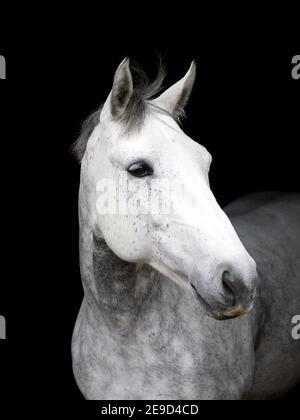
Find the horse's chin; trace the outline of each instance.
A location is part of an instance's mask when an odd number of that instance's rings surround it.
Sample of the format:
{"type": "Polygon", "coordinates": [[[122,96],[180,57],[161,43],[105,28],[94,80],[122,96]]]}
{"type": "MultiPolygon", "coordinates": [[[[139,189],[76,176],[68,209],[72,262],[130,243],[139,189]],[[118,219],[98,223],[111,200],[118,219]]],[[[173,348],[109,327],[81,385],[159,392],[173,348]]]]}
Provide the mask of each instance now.
{"type": "Polygon", "coordinates": [[[221,321],[231,320],[245,315],[251,312],[252,308],[253,308],[253,304],[248,308],[244,308],[239,305],[236,306],[232,308],[230,308],[224,311],[221,311],[212,307],[201,295],[193,284],[191,284],[191,286],[198,300],[204,309],[205,310],[205,314],[209,317],[216,320],[221,321]]]}

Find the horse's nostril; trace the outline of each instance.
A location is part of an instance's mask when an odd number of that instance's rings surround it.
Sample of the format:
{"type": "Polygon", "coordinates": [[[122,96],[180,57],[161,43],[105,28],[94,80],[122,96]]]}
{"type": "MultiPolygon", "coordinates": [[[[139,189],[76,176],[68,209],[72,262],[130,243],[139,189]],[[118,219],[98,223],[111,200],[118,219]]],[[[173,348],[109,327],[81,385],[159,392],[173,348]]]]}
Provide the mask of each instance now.
{"type": "Polygon", "coordinates": [[[223,274],[222,279],[223,295],[225,299],[225,301],[228,306],[235,307],[237,303],[237,297],[235,289],[229,272],[227,271],[226,270],[223,274]]]}

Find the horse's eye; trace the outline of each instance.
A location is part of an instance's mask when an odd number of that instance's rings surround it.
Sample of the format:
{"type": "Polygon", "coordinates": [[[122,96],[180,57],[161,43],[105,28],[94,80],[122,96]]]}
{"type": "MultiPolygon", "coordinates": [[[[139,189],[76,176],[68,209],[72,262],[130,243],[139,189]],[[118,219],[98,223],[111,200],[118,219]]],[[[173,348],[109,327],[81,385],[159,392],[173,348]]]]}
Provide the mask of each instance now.
{"type": "Polygon", "coordinates": [[[131,165],[127,170],[132,176],[140,178],[153,175],[153,169],[147,164],[143,161],[139,161],[141,162],[137,162],[131,165]]]}

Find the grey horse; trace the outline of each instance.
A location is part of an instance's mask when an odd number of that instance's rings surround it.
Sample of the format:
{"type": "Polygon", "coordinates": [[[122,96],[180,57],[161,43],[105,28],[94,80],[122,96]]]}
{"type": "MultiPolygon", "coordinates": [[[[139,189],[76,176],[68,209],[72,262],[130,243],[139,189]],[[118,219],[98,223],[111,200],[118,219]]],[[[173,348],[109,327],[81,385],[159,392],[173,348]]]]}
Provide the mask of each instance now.
{"type": "Polygon", "coordinates": [[[208,175],[212,157],[204,147],[190,139],[180,128],[178,120],[183,114],[195,81],[196,67],[194,61],[185,77],[158,96],[163,78],[162,71],[152,84],[142,78],[134,84],[129,60],[125,58],[115,73],[112,89],[104,105],[87,120],[74,149],[81,163],[81,177],[79,198],[80,246],[80,263],[84,297],[73,335],[72,346],[73,368],[78,386],[86,399],[161,399],[229,400],[278,398],[300,381],[300,341],[292,337],[292,318],[300,314],[300,196],[295,194],[261,193],[242,198],[222,210],[211,192],[208,175]]]}

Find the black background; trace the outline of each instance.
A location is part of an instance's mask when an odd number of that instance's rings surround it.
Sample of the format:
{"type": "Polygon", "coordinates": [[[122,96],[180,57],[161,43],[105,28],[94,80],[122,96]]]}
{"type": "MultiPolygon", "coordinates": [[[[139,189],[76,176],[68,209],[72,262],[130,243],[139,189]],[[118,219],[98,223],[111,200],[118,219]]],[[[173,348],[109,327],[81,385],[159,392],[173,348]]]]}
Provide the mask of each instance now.
{"type": "MultiPolygon", "coordinates": [[[[7,59],[7,81],[0,81],[1,194],[2,198],[1,237],[3,253],[0,288],[0,314],[7,318],[7,341],[0,341],[0,398],[35,399],[81,399],[71,371],[70,339],[82,297],[78,259],[77,195],[79,179],[79,166],[68,152],[78,133],[81,121],[105,100],[110,90],[114,71],[124,57],[128,56],[140,63],[151,76],[155,76],[159,52],[168,66],[168,85],[184,75],[192,59],[198,60],[198,78],[187,112],[188,118],[184,124],[185,131],[193,138],[206,146],[215,158],[211,172],[212,188],[221,206],[246,193],[263,190],[299,191],[299,135],[300,81],[292,80],[292,57],[300,54],[300,12],[291,7],[274,9],[231,8],[206,6],[204,2],[194,10],[183,4],[171,13],[154,4],[129,10],[126,6],[78,7],[56,10],[19,8],[13,11],[2,11],[0,18],[0,53],[7,59]]],[[[294,391],[290,397],[296,399],[300,392],[294,391]]]]}

